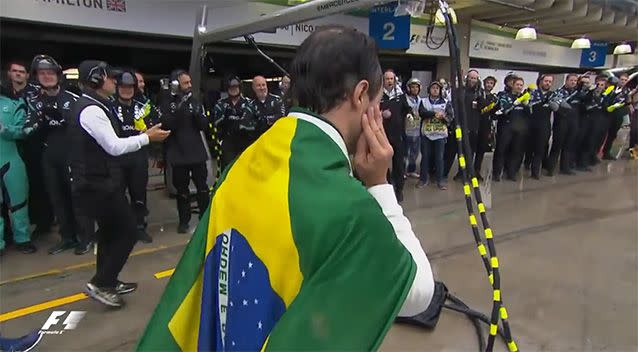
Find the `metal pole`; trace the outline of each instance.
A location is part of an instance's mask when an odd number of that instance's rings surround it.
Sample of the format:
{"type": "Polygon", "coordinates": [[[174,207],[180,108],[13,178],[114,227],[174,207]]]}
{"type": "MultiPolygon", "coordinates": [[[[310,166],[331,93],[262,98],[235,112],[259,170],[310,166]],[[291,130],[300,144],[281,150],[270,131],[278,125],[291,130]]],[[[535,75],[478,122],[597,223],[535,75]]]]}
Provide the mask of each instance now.
{"type": "Polygon", "coordinates": [[[201,101],[200,97],[201,97],[200,91],[202,75],[201,68],[202,43],[199,38],[200,26],[205,26],[205,22],[201,23],[206,20],[207,12],[207,7],[203,6],[198,9],[195,22],[191,53],[191,57],[189,70],[192,81],[192,90],[194,97],[201,101]]]}
{"type": "Polygon", "coordinates": [[[243,36],[247,34],[252,34],[287,25],[295,24],[330,15],[352,10],[370,7],[391,2],[394,0],[316,0],[280,10],[273,13],[256,18],[248,18],[245,22],[236,24],[205,32],[200,34],[201,43],[205,44],[227,40],[243,36]]]}

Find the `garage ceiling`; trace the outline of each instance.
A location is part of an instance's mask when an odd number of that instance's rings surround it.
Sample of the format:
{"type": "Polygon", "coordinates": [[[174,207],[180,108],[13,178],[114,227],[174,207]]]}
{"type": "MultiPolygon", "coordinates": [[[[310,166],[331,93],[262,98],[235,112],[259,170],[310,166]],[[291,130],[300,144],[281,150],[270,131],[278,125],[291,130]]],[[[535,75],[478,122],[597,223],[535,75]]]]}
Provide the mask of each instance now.
{"type": "Polygon", "coordinates": [[[638,0],[505,0],[501,1],[483,0],[457,0],[451,5],[460,17],[466,17],[506,27],[518,28],[530,25],[536,28],[539,33],[552,35],[567,38],[575,38],[586,36],[594,40],[600,40],[612,42],[633,41],[638,40],[638,0]]]}

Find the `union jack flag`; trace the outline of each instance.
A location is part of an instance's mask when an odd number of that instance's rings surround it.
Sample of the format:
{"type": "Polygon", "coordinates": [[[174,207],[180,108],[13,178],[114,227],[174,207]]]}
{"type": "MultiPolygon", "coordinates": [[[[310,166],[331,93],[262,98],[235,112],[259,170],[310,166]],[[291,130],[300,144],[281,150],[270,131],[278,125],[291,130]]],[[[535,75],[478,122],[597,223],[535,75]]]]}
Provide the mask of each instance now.
{"type": "Polygon", "coordinates": [[[122,12],[126,12],[126,1],[124,0],[106,0],[107,10],[112,11],[122,12]]]}

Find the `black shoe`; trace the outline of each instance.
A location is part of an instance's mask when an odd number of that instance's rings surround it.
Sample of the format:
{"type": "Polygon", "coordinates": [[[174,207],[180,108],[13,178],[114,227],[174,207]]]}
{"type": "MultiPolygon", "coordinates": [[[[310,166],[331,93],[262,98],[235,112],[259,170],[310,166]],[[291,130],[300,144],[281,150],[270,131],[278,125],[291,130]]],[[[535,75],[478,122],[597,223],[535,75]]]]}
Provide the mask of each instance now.
{"type": "Polygon", "coordinates": [[[49,227],[41,226],[36,226],[36,228],[32,231],[30,239],[35,239],[39,237],[47,234],[51,232],[51,229],[49,225],[49,227]]]}
{"type": "Polygon", "coordinates": [[[580,166],[575,169],[582,172],[592,172],[592,169],[590,167],[586,166],[580,166]]]}
{"type": "Polygon", "coordinates": [[[86,283],[86,290],[87,295],[105,305],[112,307],[119,307],[123,306],[124,302],[120,296],[117,292],[115,288],[101,288],[91,283],[86,283]]]}
{"type": "Polygon", "coordinates": [[[535,173],[531,175],[531,178],[536,180],[540,180],[540,175],[535,173]]]}
{"type": "Polygon", "coordinates": [[[36,252],[37,248],[29,241],[27,241],[27,242],[15,244],[16,249],[20,251],[21,253],[26,254],[31,254],[36,252]]]}
{"type": "Polygon", "coordinates": [[[94,245],[92,241],[88,241],[90,242],[84,243],[80,242],[74,250],[74,254],[77,255],[82,255],[87,253],[93,249],[93,245],[94,245]]]}
{"type": "Polygon", "coordinates": [[[118,281],[118,282],[115,289],[117,293],[121,295],[130,293],[136,290],[139,284],[135,283],[127,283],[120,281],[118,281]]]}
{"type": "Polygon", "coordinates": [[[495,182],[500,182],[501,180],[501,175],[494,175],[492,179],[495,182]]]}
{"type": "Polygon", "coordinates": [[[459,182],[463,182],[463,177],[461,172],[457,173],[453,178],[453,180],[459,182]]]}
{"type": "Polygon", "coordinates": [[[177,232],[181,234],[188,233],[189,229],[189,225],[187,224],[180,224],[179,223],[177,232]]]}
{"type": "Polygon", "coordinates": [[[137,239],[142,242],[148,244],[153,242],[153,238],[143,229],[138,229],[137,235],[137,239]]]}
{"type": "Polygon", "coordinates": [[[510,181],[515,182],[517,181],[516,176],[511,176],[507,175],[506,178],[506,179],[510,181]]]}
{"type": "Polygon", "coordinates": [[[593,166],[597,165],[601,163],[601,160],[600,159],[596,157],[597,158],[592,159],[591,164],[591,166],[593,166]]]}
{"type": "Polygon", "coordinates": [[[554,176],[554,170],[547,170],[546,173],[547,176],[552,177],[554,176]]]}
{"type": "Polygon", "coordinates": [[[78,246],[78,242],[74,241],[68,241],[62,240],[57,244],[53,247],[48,250],[48,254],[53,255],[58,254],[66,250],[75,248],[78,246]]]}
{"type": "Polygon", "coordinates": [[[603,160],[617,160],[609,154],[605,154],[603,157],[603,160]]]}
{"type": "Polygon", "coordinates": [[[565,175],[575,175],[575,173],[571,170],[562,170],[561,169],[560,174],[565,175]]]}

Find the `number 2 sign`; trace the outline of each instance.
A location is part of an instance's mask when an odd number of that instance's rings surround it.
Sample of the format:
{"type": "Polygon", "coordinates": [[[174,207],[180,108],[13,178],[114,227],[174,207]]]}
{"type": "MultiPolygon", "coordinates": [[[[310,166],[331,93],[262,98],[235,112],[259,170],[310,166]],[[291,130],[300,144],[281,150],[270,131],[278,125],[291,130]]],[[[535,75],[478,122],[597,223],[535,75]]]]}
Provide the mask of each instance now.
{"type": "Polygon", "coordinates": [[[385,5],[377,6],[371,9],[369,19],[369,35],[377,41],[377,46],[381,49],[407,49],[410,45],[410,16],[394,16],[394,14],[397,3],[392,3],[385,5]]]}

